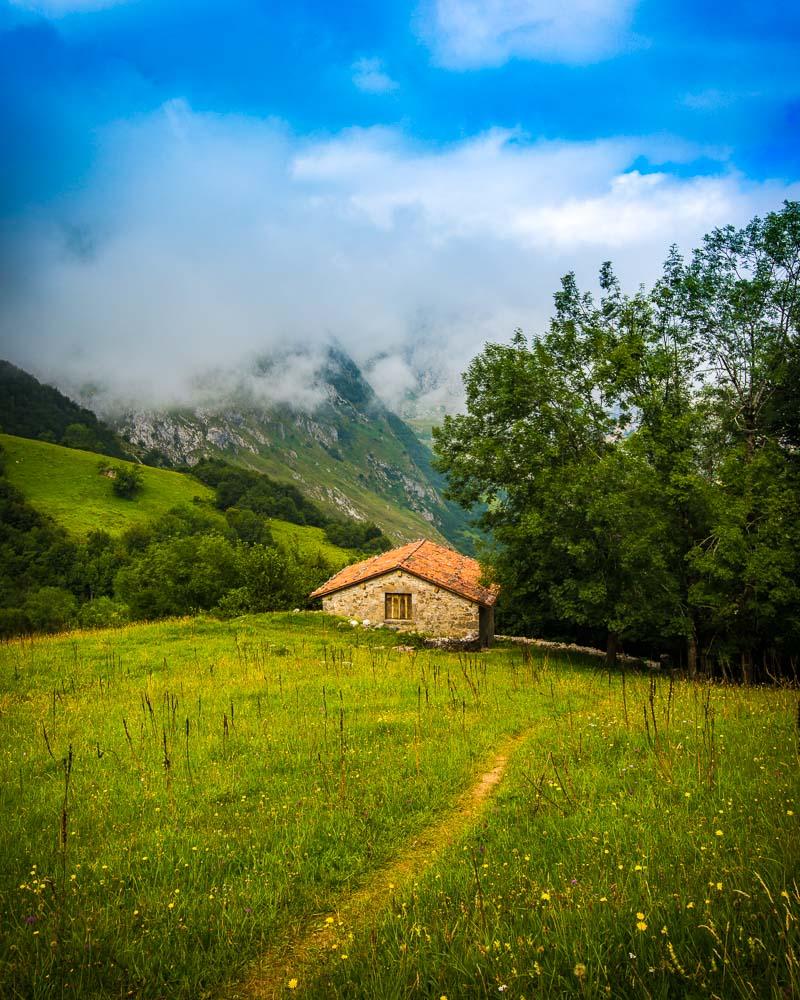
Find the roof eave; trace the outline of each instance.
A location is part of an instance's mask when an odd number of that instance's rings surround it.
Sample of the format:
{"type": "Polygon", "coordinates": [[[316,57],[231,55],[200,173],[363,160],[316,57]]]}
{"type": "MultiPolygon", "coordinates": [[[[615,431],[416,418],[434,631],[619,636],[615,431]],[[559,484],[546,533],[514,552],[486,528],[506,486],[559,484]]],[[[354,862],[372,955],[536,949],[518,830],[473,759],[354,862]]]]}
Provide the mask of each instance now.
{"type": "Polygon", "coordinates": [[[310,594],[310,598],[322,597],[358,586],[369,581],[399,570],[435,586],[443,589],[473,603],[486,607],[494,606],[497,599],[497,594],[492,594],[485,600],[466,593],[399,564],[395,567],[365,576],[357,580],[334,587],[326,588],[324,585],[310,594]]]}

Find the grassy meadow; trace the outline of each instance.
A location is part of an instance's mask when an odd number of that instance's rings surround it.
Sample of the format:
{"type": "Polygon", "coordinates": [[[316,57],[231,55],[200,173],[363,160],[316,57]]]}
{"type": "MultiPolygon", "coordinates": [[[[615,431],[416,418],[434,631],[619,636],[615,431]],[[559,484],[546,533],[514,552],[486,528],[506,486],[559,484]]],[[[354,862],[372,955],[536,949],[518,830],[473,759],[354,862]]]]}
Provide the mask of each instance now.
{"type": "Polygon", "coordinates": [[[209,501],[213,500],[213,491],[201,483],[181,473],[140,466],[143,478],[142,490],[133,500],[114,496],[110,480],[98,471],[99,462],[123,466],[134,464],[88,452],[39,441],[0,434],[0,443],[6,454],[6,473],[9,480],[37,510],[52,517],[73,534],[82,536],[93,530],[103,530],[115,536],[135,524],[151,521],[179,504],[192,503],[195,497],[209,501]]]}
{"type": "Polygon", "coordinates": [[[9,997],[244,997],[253,961],[297,930],[327,924],[343,898],[360,886],[385,879],[385,904],[352,925],[335,923],[337,938],[310,968],[286,969],[278,995],[315,997],[648,996],[798,996],[798,692],[788,689],[740,689],[603,671],[597,664],[500,647],[482,655],[398,650],[394,635],[351,629],[320,613],[251,616],[227,622],[199,618],[9,642],[0,646],[0,993],[9,997]],[[387,881],[392,858],[447,817],[455,802],[512,734],[521,737],[499,790],[466,834],[431,854],[430,867],[409,887],[387,881]]]}
{"type": "MultiPolygon", "coordinates": [[[[211,509],[214,497],[214,491],[186,474],[138,465],[143,477],[143,491],[131,500],[114,496],[110,480],[99,473],[98,466],[102,461],[112,465],[127,465],[131,463],[39,441],[0,434],[0,443],[6,455],[6,472],[9,480],[39,512],[50,516],[75,536],[82,537],[95,530],[102,530],[115,537],[136,524],[147,524],[176,506],[194,503],[197,497],[211,509]]],[[[358,558],[358,553],[329,543],[322,528],[295,524],[272,518],[268,522],[274,541],[286,550],[296,550],[303,558],[312,559],[321,555],[335,570],[358,558]]],[[[224,525],[224,518],[219,514],[220,525],[224,525]]]]}

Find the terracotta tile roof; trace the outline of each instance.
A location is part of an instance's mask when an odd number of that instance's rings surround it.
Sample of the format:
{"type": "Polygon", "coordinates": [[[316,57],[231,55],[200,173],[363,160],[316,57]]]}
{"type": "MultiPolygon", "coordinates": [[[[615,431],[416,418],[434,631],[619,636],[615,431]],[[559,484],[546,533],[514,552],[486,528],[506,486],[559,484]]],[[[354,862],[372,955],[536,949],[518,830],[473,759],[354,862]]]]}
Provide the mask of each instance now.
{"type": "Polygon", "coordinates": [[[424,539],[415,541],[346,567],[313,592],[310,597],[320,597],[343,589],[395,570],[402,570],[482,605],[494,605],[499,590],[497,586],[487,587],[480,585],[481,568],[478,562],[451,549],[424,539]]]}

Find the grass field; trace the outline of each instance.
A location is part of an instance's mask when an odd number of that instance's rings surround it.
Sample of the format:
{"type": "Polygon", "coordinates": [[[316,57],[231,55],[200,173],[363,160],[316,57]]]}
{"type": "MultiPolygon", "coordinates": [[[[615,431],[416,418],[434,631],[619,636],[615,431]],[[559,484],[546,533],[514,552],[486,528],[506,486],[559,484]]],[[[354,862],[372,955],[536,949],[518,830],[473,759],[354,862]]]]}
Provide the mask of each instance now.
{"type": "Polygon", "coordinates": [[[283,955],[278,995],[320,997],[785,997],[798,995],[798,774],[797,691],[712,686],[630,674],[609,676],[592,664],[500,648],[483,654],[397,651],[394,636],[346,628],[323,614],[277,614],[224,622],[196,619],[7,643],[0,648],[0,995],[11,997],[238,997],[256,995],[249,969],[265,950],[283,955]],[[512,735],[520,736],[497,796],[466,831],[431,854],[431,866],[410,885],[386,882],[386,867],[426,830],[445,828],[457,797],[512,735]],[[291,947],[279,943],[318,925],[332,927],[335,941],[293,972],[291,947]],[[352,924],[330,917],[354,889],[376,884],[381,904],[352,924]]]}
{"type": "Polygon", "coordinates": [[[214,495],[207,487],[185,475],[171,471],[139,466],[143,476],[143,490],[132,500],[117,497],[113,494],[111,481],[99,473],[98,465],[102,460],[114,465],[132,465],[95,454],[43,442],[0,434],[0,442],[6,454],[6,473],[10,482],[19,489],[36,509],[51,516],[75,535],[84,535],[93,530],[102,530],[116,536],[134,524],[151,520],[178,504],[192,503],[194,496],[209,501],[214,495]]]}
{"type": "Polygon", "coordinates": [[[296,550],[304,558],[313,560],[319,553],[333,568],[338,569],[361,557],[357,552],[343,549],[328,542],[323,529],[317,527],[297,525],[276,519],[270,519],[268,523],[275,543],[288,550],[296,550]]]}
{"type": "MultiPolygon", "coordinates": [[[[7,477],[38,511],[49,515],[75,535],[82,536],[93,530],[102,530],[116,536],[136,523],[144,523],[163,514],[172,507],[193,502],[195,497],[209,503],[213,498],[213,491],[185,474],[140,466],[143,477],[143,490],[134,500],[127,500],[113,495],[110,480],[98,473],[98,463],[105,460],[97,454],[12,436],[0,434],[0,444],[5,452],[7,477]]],[[[337,570],[357,557],[357,553],[342,549],[328,542],[322,529],[271,519],[269,525],[275,542],[287,549],[296,549],[303,557],[313,558],[319,554],[337,570]]],[[[108,459],[111,464],[130,464],[108,459]]]]}

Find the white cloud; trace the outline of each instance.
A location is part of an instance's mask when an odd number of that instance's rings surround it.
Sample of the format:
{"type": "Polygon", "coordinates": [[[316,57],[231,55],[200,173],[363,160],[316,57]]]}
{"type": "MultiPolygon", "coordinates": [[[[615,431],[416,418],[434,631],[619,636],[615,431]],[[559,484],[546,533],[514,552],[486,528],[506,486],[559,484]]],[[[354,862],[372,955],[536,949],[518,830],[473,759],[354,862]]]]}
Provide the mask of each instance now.
{"type": "Polygon", "coordinates": [[[454,69],[468,69],[501,65],[514,58],[578,64],[590,63],[607,58],[634,44],[639,44],[630,33],[630,25],[636,0],[427,0],[419,16],[421,33],[432,49],[438,64],[454,69]]]}
{"type": "Polygon", "coordinates": [[[399,85],[385,71],[382,60],[375,58],[360,58],[353,63],[351,68],[353,82],[358,89],[367,93],[380,94],[389,93],[397,90],[399,85]]]}
{"type": "Polygon", "coordinates": [[[433,373],[423,387],[433,402],[448,397],[462,370],[487,339],[505,340],[518,325],[533,333],[545,327],[561,274],[574,269],[582,286],[593,284],[600,262],[612,258],[625,288],[655,278],[671,242],[688,250],[717,224],[740,224],[800,194],[800,186],[750,182],[722,164],[714,177],[641,172],[642,157],[655,164],[709,153],[668,139],[621,138],[582,143],[535,141],[500,129],[442,148],[416,145],[394,129],[353,129],[324,140],[300,141],[279,122],[198,113],[175,101],[140,121],[119,125],[99,138],[102,155],[85,191],[57,207],[57,217],[31,224],[13,246],[20,273],[6,293],[0,321],[0,355],[63,384],[101,380],[116,394],[152,401],[180,400],[211,392],[219,381],[311,406],[320,395],[313,378],[322,345],[335,338],[361,364],[373,364],[374,387],[393,403],[422,375],[433,373]],[[283,360],[266,381],[248,376],[260,355],[277,353],[283,360]]]}

